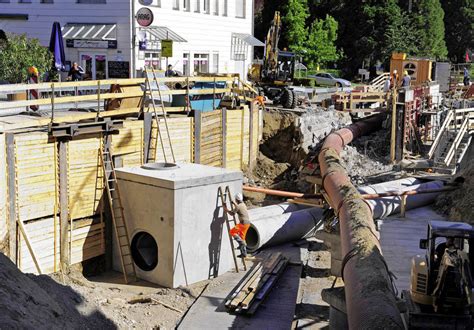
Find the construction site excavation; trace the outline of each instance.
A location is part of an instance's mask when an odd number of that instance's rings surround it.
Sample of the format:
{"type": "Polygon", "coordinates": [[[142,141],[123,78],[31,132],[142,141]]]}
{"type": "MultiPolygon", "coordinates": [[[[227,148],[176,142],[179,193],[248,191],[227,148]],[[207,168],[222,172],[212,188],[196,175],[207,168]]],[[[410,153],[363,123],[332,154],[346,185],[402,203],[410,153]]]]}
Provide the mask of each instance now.
{"type": "MultiPolygon", "coordinates": [[[[77,4],[78,19],[54,23],[49,48],[30,38],[29,23],[51,19],[40,5],[37,17],[13,3],[0,1],[0,43],[0,329],[474,329],[474,85],[470,81],[473,44],[465,45],[465,62],[451,54],[458,50],[448,39],[445,53],[407,44],[399,34],[414,41],[427,27],[412,35],[426,2],[387,1],[394,24],[379,5],[364,2],[362,13],[344,0],[336,3],[299,1],[173,1],[114,1],[84,1],[108,19],[116,14],[116,23],[94,23],[97,14],[77,4]],[[360,56],[345,37],[359,34],[348,13],[374,27],[370,43],[362,35],[352,42],[374,48],[360,56]],[[24,43],[37,54],[28,60],[17,54],[19,63],[28,63],[27,68],[16,68],[10,57],[24,43]],[[380,16],[389,26],[386,31],[377,31],[380,16]],[[9,30],[15,23],[26,35],[20,36],[9,30]]],[[[451,32],[449,6],[444,3],[441,18],[444,44],[451,32]]],[[[51,12],[62,15],[55,2],[41,1],[51,4],[51,12]]]]}

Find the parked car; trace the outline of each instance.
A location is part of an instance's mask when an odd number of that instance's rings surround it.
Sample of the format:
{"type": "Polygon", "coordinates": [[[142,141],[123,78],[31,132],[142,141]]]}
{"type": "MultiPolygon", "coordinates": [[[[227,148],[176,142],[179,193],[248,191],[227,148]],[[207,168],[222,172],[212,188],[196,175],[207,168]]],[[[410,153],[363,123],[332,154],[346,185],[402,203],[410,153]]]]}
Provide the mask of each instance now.
{"type": "Polygon", "coordinates": [[[349,87],[351,86],[351,82],[344,79],[338,78],[329,73],[321,73],[323,72],[312,75],[308,75],[308,78],[310,78],[314,79],[317,85],[331,86],[344,87],[349,87]]]}

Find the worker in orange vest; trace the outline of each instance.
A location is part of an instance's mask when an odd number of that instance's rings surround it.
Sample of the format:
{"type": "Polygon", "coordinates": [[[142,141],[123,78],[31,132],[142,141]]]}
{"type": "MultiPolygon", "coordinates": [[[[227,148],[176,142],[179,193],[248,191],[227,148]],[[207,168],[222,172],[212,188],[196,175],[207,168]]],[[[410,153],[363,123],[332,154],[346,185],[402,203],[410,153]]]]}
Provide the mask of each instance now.
{"type": "MultiPolygon", "coordinates": [[[[28,69],[28,83],[31,84],[37,84],[39,75],[38,69],[34,66],[30,66],[28,69]]],[[[37,89],[33,89],[29,90],[29,99],[32,100],[36,100],[39,98],[39,94],[37,89]]],[[[30,109],[34,111],[38,111],[40,106],[36,105],[30,105],[30,109]]]]}
{"type": "Polygon", "coordinates": [[[235,227],[231,228],[230,235],[236,240],[239,245],[239,249],[241,253],[238,257],[243,258],[247,257],[247,246],[245,240],[246,234],[250,226],[249,216],[246,205],[243,201],[243,197],[241,193],[237,193],[235,196],[235,202],[232,202],[234,206],[234,210],[230,210],[224,205],[224,210],[232,216],[237,215],[239,222],[235,227]]]}

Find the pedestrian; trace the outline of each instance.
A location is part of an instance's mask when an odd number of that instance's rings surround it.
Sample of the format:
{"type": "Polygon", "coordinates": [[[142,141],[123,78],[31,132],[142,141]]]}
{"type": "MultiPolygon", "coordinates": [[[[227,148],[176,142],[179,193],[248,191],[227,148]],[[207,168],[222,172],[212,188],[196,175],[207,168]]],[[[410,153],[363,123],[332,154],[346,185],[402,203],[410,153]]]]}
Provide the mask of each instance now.
{"type": "Polygon", "coordinates": [[[407,71],[405,69],[404,74],[404,76],[402,80],[402,87],[408,87],[410,86],[411,78],[407,71]]]}
{"type": "Polygon", "coordinates": [[[84,69],[80,66],[79,66],[77,62],[74,62],[70,70],[69,69],[68,77],[70,77],[70,80],[75,81],[81,81],[84,73],[84,69]]]}
{"type": "Polygon", "coordinates": [[[469,86],[470,84],[470,76],[469,71],[466,66],[465,68],[464,66],[464,72],[463,77],[464,75],[463,80],[464,86],[469,86]]]}
{"type": "Polygon", "coordinates": [[[387,93],[390,91],[391,81],[391,80],[390,76],[387,76],[386,80],[384,81],[383,90],[386,94],[387,93]]]}
{"type": "Polygon", "coordinates": [[[172,67],[172,65],[168,65],[166,72],[165,71],[165,76],[167,77],[171,77],[175,76],[175,72],[172,67]]]}
{"type": "Polygon", "coordinates": [[[399,79],[397,70],[395,69],[392,74],[391,77],[390,86],[391,90],[392,88],[396,88],[398,87],[398,83],[399,79]]]}
{"type": "Polygon", "coordinates": [[[245,240],[246,234],[250,226],[249,216],[246,205],[243,201],[243,197],[241,193],[237,193],[235,196],[235,202],[233,202],[234,210],[230,210],[224,205],[224,211],[233,216],[237,215],[239,222],[235,227],[231,228],[230,233],[232,237],[239,245],[239,249],[241,253],[238,257],[243,258],[247,257],[247,246],[245,240]]]}

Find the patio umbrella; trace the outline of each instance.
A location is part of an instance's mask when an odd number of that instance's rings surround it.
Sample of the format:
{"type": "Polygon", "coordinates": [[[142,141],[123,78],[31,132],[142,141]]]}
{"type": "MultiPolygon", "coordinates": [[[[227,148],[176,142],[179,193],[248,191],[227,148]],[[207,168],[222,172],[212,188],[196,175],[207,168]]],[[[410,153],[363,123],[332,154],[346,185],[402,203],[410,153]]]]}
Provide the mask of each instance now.
{"type": "Polygon", "coordinates": [[[63,39],[60,23],[54,21],[50,40],[49,49],[54,55],[54,65],[57,71],[61,71],[65,69],[65,55],[63,39]]]}

